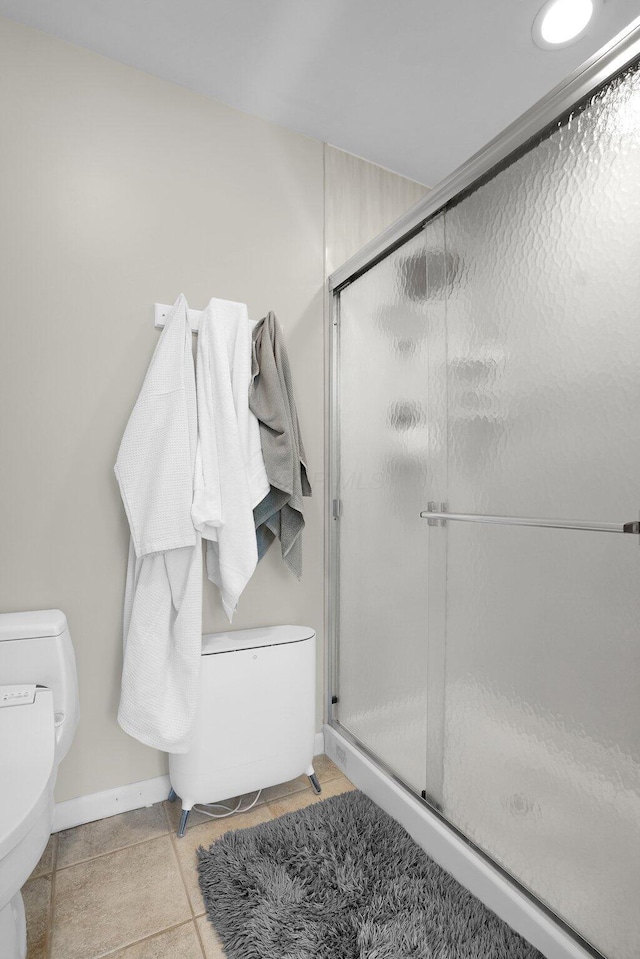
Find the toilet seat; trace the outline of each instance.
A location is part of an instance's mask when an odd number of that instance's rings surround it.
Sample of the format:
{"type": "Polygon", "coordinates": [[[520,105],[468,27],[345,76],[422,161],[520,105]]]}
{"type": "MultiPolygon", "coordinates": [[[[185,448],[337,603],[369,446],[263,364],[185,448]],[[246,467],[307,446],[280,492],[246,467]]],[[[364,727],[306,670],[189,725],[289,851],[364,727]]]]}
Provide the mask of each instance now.
{"type": "Polygon", "coordinates": [[[55,724],[52,692],[47,687],[23,686],[0,686],[0,769],[2,773],[3,788],[0,792],[0,860],[7,856],[29,832],[50,805],[55,773],[55,724]],[[21,705],[2,705],[3,702],[19,702],[21,705]]]}

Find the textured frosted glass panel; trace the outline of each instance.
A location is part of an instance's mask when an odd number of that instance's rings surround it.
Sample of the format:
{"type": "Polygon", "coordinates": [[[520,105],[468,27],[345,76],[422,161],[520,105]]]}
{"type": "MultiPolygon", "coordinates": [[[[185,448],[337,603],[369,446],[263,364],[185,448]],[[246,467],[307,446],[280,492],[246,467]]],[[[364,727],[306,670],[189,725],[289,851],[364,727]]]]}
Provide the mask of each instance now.
{"type": "Polygon", "coordinates": [[[340,296],[340,491],[343,512],[339,521],[340,608],[339,613],[339,720],[408,783],[420,791],[425,787],[426,720],[426,531],[418,517],[426,499],[428,462],[424,240],[420,235],[347,287],[340,296]]]}
{"type": "MultiPolygon", "coordinates": [[[[640,495],[640,80],[633,74],[597,96],[583,111],[446,213],[448,457],[447,478],[429,498],[446,500],[450,512],[562,518],[620,523],[638,518],[640,495]]],[[[612,534],[451,524],[430,530],[430,550],[446,537],[446,589],[429,597],[446,609],[446,677],[442,795],[444,814],[611,959],[637,959],[640,934],[637,905],[640,895],[640,551],[636,537],[612,534]]]]}
{"type": "Polygon", "coordinates": [[[618,522],[636,518],[640,504],[640,446],[638,439],[640,401],[640,76],[634,75],[602,93],[582,113],[446,213],[447,254],[451,264],[447,310],[449,363],[449,510],[573,518],[618,522]]]}
{"type": "Polygon", "coordinates": [[[637,959],[640,940],[640,742],[640,648],[637,637],[640,620],[640,552],[636,536],[449,523],[447,529],[430,530],[431,537],[448,538],[448,609],[443,811],[449,819],[606,955],[622,959],[637,959]]]}

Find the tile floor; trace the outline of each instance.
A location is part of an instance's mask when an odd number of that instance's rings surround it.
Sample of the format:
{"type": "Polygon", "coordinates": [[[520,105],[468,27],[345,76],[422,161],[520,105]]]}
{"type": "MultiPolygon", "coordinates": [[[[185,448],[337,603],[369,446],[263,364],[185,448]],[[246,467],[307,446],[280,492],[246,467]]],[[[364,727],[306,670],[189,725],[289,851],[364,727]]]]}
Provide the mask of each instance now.
{"type": "Polygon", "coordinates": [[[225,959],[221,944],[205,915],[197,877],[195,850],[200,845],[207,846],[226,831],[252,826],[354,788],[327,756],[316,756],[314,764],[323,792],[317,797],[305,777],[265,790],[253,811],[216,821],[192,811],[184,838],[178,839],[175,833],[180,804],[163,803],[71,829],[53,836],[39,863],[23,889],[27,918],[29,959],[225,959]]]}

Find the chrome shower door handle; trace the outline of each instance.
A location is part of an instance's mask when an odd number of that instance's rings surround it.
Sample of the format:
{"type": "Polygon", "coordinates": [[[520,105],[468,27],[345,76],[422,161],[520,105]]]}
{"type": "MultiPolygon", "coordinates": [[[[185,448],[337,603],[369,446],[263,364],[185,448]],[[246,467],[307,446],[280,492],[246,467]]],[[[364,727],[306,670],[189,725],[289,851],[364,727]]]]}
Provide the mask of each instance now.
{"type": "Polygon", "coordinates": [[[640,536],[640,519],[620,524],[564,520],[565,519],[521,517],[467,513],[449,513],[445,503],[429,502],[428,509],[420,513],[421,518],[427,519],[429,525],[436,526],[442,526],[451,521],[456,522],[466,522],[493,525],[507,525],[540,528],[549,528],[595,532],[630,533],[640,536]]]}

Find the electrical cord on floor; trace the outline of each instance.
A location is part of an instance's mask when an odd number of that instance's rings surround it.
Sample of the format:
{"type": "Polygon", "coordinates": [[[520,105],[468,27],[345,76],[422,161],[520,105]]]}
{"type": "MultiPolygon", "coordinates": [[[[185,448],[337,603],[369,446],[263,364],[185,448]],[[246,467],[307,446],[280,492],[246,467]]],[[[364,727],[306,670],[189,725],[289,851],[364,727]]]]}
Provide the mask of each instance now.
{"type": "Polygon", "coordinates": [[[245,808],[240,808],[242,803],[242,797],[239,799],[236,807],[232,809],[226,805],[219,803],[197,804],[192,807],[204,815],[214,819],[226,818],[237,813],[246,813],[256,806],[261,794],[262,789],[260,789],[252,803],[245,808]],[[221,808],[229,811],[221,814],[215,814],[206,810],[211,808],[221,808]],[[201,807],[207,807],[206,809],[201,807]]]}

